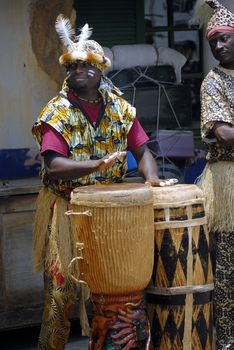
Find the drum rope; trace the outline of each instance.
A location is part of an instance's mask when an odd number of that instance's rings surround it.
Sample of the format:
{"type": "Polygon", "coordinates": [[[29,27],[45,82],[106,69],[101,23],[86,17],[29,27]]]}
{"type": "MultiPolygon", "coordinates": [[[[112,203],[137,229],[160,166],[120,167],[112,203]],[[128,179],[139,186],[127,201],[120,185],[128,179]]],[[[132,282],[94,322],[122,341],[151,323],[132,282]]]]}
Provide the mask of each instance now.
{"type": "MultiPolygon", "coordinates": [[[[77,278],[71,273],[70,274],[71,278],[77,283],[80,284],[78,283],[84,284],[88,286],[87,282],[81,279],[77,278]]],[[[75,257],[71,260],[71,261],[68,266],[68,270],[71,270],[72,265],[75,261],[83,259],[83,257],[79,256],[75,257]]]]}
{"type": "MultiPolygon", "coordinates": [[[[83,260],[84,259],[83,255],[84,243],[78,242],[76,244],[77,252],[78,250],[77,256],[73,258],[70,262],[68,266],[68,270],[71,271],[73,263],[77,261],[77,259],[79,264],[79,260],[83,260]]],[[[81,216],[81,215],[88,216],[92,216],[92,212],[89,210],[82,212],[76,212],[72,210],[69,210],[65,212],[65,215],[69,215],[68,216],[72,215],[76,215],[81,216]]],[[[88,286],[87,282],[81,279],[77,278],[70,272],[70,275],[73,280],[77,283],[80,284],[78,283],[84,284],[88,286]]]]}
{"type": "Polygon", "coordinates": [[[154,200],[154,208],[156,209],[173,208],[178,208],[182,206],[197,204],[204,204],[204,197],[197,198],[190,200],[192,199],[182,201],[180,202],[175,200],[174,202],[159,202],[159,197],[158,199],[156,194],[154,200]]]}
{"type": "Polygon", "coordinates": [[[171,295],[178,295],[190,293],[205,293],[213,290],[214,288],[214,283],[209,283],[211,284],[201,285],[192,285],[172,287],[168,288],[158,287],[153,286],[151,287],[147,287],[147,292],[151,294],[160,295],[166,295],[164,296],[171,295]]]}
{"type": "Polygon", "coordinates": [[[168,207],[164,209],[165,215],[165,220],[166,222],[170,222],[170,208],[168,207]]]}
{"type": "Polygon", "coordinates": [[[82,212],[76,212],[72,210],[69,210],[65,212],[65,215],[81,215],[92,216],[92,212],[89,210],[82,212]]]}
{"type": "Polygon", "coordinates": [[[206,225],[207,223],[207,218],[205,217],[201,218],[187,220],[183,220],[167,221],[167,217],[165,221],[156,222],[154,223],[155,229],[176,228],[181,228],[190,226],[191,227],[203,225],[206,225]]]}
{"type": "MultiPolygon", "coordinates": [[[[191,350],[192,348],[192,335],[193,303],[193,294],[189,292],[186,296],[185,303],[185,322],[183,338],[183,342],[184,350],[191,350]]],[[[187,286],[192,285],[193,279],[193,262],[192,241],[193,236],[192,238],[193,233],[192,228],[190,225],[188,228],[188,245],[187,266],[187,286]]],[[[188,219],[192,220],[193,214],[192,210],[192,206],[191,205],[186,207],[186,211],[188,219]]]]}

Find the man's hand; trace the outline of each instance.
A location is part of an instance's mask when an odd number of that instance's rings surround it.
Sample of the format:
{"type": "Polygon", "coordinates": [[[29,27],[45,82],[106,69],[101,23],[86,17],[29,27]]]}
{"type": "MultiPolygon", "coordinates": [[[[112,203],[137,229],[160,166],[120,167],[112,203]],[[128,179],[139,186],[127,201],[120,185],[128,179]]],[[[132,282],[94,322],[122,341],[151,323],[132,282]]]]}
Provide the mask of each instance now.
{"type": "Polygon", "coordinates": [[[157,176],[158,172],[157,168],[157,164],[146,144],[145,144],[132,151],[133,154],[138,164],[138,171],[142,174],[146,181],[145,183],[150,185],[154,187],[157,187],[170,186],[175,184],[179,181],[176,179],[161,179],[157,176]]]}
{"type": "Polygon", "coordinates": [[[176,184],[177,182],[178,184],[178,179],[167,179],[165,180],[157,178],[152,178],[154,179],[149,179],[144,183],[147,184],[148,184],[152,186],[153,187],[158,187],[171,186],[176,184]]]}
{"type": "Polygon", "coordinates": [[[126,156],[127,152],[123,151],[124,152],[116,152],[112,154],[108,155],[107,155],[100,160],[100,165],[99,165],[97,170],[100,171],[102,171],[106,169],[111,167],[115,163],[116,159],[121,159],[121,160],[126,156]]]}
{"type": "Polygon", "coordinates": [[[230,146],[234,147],[234,127],[231,125],[227,123],[223,122],[216,122],[213,129],[214,134],[219,143],[224,145],[225,146],[230,146]]]}

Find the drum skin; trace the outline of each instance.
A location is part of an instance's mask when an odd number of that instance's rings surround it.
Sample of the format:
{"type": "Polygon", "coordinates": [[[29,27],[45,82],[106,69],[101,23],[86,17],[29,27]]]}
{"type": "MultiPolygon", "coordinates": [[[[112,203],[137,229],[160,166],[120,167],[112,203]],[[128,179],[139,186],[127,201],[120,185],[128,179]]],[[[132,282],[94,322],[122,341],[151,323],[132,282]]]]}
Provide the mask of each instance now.
{"type": "Polygon", "coordinates": [[[72,194],[71,198],[71,202],[74,214],[73,221],[75,228],[76,240],[78,244],[83,244],[82,257],[79,261],[80,274],[79,278],[87,283],[92,293],[103,294],[112,294],[117,295],[133,293],[144,290],[149,283],[152,273],[154,257],[154,250],[153,195],[150,186],[143,184],[132,184],[122,183],[124,184],[100,185],[93,185],[75,189],[72,194]],[[81,214],[87,212],[92,216],[81,214]]]}
{"type": "Polygon", "coordinates": [[[172,349],[177,350],[182,349],[197,350],[214,349],[213,328],[213,305],[212,301],[213,281],[210,240],[204,209],[204,200],[202,191],[195,185],[176,185],[171,187],[153,188],[154,201],[155,242],[154,267],[151,282],[147,289],[147,299],[151,331],[151,341],[150,348],[161,350],[172,349]]]}

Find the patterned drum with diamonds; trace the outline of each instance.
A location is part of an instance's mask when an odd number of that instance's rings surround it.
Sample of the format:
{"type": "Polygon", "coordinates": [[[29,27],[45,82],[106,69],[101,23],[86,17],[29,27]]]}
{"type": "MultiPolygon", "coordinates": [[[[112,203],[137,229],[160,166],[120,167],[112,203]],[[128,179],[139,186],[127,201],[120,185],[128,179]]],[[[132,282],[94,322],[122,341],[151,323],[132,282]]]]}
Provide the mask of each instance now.
{"type": "Polygon", "coordinates": [[[171,187],[153,188],[154,198],[155,248],[154,269],[151,282],[147,290],[147,299],[151,329],[151,349],[166,350],[164,349],[204,350],[214,349],[213,332],[213,313],[212,294],[214,289],[211,256],[211,249],[209,233],[207,228],[206,217],[204,210],[204,200],[202,191],[195,185],[176,185],[171,187]]]}

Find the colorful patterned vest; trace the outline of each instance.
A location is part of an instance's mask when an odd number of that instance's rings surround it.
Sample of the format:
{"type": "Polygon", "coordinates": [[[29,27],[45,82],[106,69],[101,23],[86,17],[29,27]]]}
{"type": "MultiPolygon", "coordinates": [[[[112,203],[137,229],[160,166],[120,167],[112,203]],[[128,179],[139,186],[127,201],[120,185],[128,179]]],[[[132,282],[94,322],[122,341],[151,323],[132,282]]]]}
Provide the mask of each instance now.
{"type": "MultiPolygon", "coordinates": [[[[81,161],[98,159],[117,151],[127,151],[127,135],[133,123],[136,113],[135,108],[122,98],[109,92],[106,102],[101,111],[94,127],[78,106],[74,106],[65,96],[59,95],[52,99],[42,111],[33,127],[32,132],[39,147],[41,147],[42,137],[42,122],[46,123],[53,127],[67,142],[69,150],[69,158],[76,161],[81,161]]],[[[42,163],[42,167],[41,174],[42,182],[54,192],[65,197],[69,197],[71,190],[78,186],[102,183],[107,183],[120,182],[126,174],[127,166],[126,158],[122,161],[117,160],[113,166],[105,171],[95,172],[86,176],[72,180],[67,181],[59,180],[48,180],[42,163]]]]}

